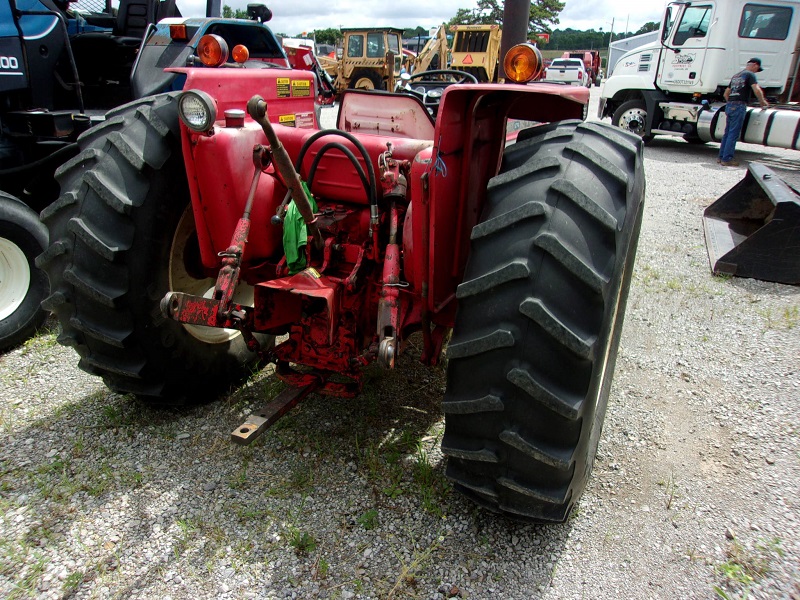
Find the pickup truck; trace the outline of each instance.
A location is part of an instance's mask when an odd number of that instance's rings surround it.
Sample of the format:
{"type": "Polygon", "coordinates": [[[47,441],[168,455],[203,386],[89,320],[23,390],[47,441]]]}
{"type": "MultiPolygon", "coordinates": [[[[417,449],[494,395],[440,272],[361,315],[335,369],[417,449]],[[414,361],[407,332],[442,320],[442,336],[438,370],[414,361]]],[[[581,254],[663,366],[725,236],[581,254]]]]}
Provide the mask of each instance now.
{"type": "Polygon", "coordinates": [[[548,82],[558,82],[589,87],[591,83],[587,74],[583,61],[578,58],[563,58],[559,59],[554,59],[550,65],[546,68],[544,80],[548,82]]]}

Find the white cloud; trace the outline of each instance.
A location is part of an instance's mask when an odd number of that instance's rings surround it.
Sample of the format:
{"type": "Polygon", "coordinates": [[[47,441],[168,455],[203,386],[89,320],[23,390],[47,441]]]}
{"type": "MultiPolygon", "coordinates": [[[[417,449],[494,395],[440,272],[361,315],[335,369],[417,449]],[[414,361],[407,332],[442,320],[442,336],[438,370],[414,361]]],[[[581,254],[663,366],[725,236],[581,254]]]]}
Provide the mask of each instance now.
{"type": "Polygon", "coordinates": [[[625,31],[634,32],[648,22],[660,22],[666,2],[650,2],[639,0],[595,0],[590,2],[585,0],[566,0],[564,9],[559,17],[560,22],[557,28],[563,29],[570,28],[581,30],[591,29],[609,31],[613,23],[614,33],[620,33],[625,31]]]}
{"type": "MultiPolygon", "coordinates": [[[[406,0],[396,3],[378,3],[373,0],[297,0],[272,3],[267,0],[261,0],[273,11],[273,18],[269,23],[271,30],[292,35],[305,31],[328,28],[375,26],[390,26],[402,28],[421,26],[427,28],[447,21],[454,16],[459,8],[471,8],[477,5],[476,0],[406,0]]],[[[623,32],[627,21],[629,31],[635,31],[648,21],[659,21],[663,10],[663,3],[652,3],[640,0],[566,0],[566,5],[560,16],[560,22],[555,28],[591,29],[609,31],[614,18],[614,32],[623,32]]],[[[179,0],[178,5],[184,16],[204,16],[206,7],[205,0],[179,0]]],[[[233,8],[245,9],[249,0],[221,0],[233,8]]]]}

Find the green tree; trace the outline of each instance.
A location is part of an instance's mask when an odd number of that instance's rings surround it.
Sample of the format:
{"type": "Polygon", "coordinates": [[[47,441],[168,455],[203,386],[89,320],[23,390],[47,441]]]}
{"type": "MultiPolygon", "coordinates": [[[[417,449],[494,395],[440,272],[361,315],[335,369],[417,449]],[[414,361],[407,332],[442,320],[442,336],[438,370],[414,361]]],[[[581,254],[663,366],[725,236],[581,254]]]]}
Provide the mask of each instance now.
{"type": "MultiPolygon", "coordinates": [[[[502,24],[504,7],[502,0],[478,0],[477,7],[473,9],[459,8],[455,16],[449,20],[448,25],[463,24],[502,24]]],[[[529,34],[548,32],[552,31],[551,26],[559,23],[558,16],[565,6],[565,2],[557,0],[532,0],[530,5],[528,29],[529,34]]]]}
{"type": "Polygon", "coordinates": [[[654,31],[658,31],[660,27],[660,22],[647,22],[638,30],[633,35],[638,35],[654,31]]]}
{"type": "Polygon", "coordinates": [[[336,45],[338,41],[342,40],[343,36],[340,30],[335,28],[325,28],[327,29],[316,30],[314,33],[314,37],[317,44],[325,44],[336,45]]]}
{"type": "Polygon", "coordinates": [[[405,29],[403,33],[403,38],[412,38],[421,36],[426,37],[428,36],[428,29],[421,26],[417,26],[416,28],[405,29]]]}
{"type": "Polygon", "coordinates": [[[249,19],[248,15],[246,10],[242,9],[233,9],[228,5],[223,5],[222,10],[222,17],[226,18],[249,19]]]}

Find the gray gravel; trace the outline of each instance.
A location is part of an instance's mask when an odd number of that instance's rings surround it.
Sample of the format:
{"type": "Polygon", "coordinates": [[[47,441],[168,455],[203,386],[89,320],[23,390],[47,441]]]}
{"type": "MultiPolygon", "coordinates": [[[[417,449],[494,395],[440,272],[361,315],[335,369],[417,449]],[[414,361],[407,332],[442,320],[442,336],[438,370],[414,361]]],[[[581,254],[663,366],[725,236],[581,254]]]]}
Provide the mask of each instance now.
{"type": "MultiPolygon", "coordinates": [[[[524,526],[488,515],[452,492],[444,479],[441,453],[443,370],[418,367],[413,346],[392,374],[370,369],[364,395],[352,401],[311,396],[250,449],[230,445],[229,432],[279,388],[269,372],[259,374],[224,400],[198,408],[155,410],[107,390],[100,381],[76,369],[76,356],[48,332],[0,358],[0,597],[81,598],[470,598],[474,599],[669,598],[800,598],[800,288],[752,280],[715,278],[710,274],[701,225],[702,209],[738,181],[745,171],[716,166],[716,145],[694,146],[675,140],[657,140],[645,150],[647,205],[614,386],[598,458],[587,491],[569,522],[561,526],[524,526]]],[[[736,158],[765,162],[800,187],[798,153],[741,145],[736,158]]]]}

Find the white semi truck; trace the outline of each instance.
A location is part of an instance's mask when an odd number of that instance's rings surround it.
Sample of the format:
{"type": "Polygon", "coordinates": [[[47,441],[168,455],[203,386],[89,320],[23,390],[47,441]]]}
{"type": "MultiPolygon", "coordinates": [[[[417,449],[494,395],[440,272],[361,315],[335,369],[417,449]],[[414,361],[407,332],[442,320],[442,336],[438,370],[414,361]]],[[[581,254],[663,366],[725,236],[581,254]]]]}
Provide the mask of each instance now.
{"type": "Polygon", "coordinates": [[[800,96],[800,0],[705,0],[687,2],[671,2],[666,6],[657,41],[630,50],[618,60],[612,74],[604,83],[598,113],[599,118],[611,117],[614,124],[640,135],[647,143],[656,135],[682,136],[689,141],[701,143],[720,140],[724,131],[725,120],[723,92],[734,74],[741,70],[751,57],[762,59],[763,72],[756,75],[772,106],[768,109],[749,108],[741,137],[742,141],[774,147],[800,149],[800,109],[796,101],[800,96]]]}

